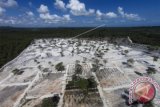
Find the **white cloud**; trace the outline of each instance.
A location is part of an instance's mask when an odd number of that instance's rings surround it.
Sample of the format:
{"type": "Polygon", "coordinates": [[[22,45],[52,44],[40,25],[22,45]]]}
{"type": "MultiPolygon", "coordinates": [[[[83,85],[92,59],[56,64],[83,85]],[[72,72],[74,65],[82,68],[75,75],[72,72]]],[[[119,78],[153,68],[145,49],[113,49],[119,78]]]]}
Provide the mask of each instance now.
{"type": "Polygon", "coordinates": [[[0,2],[0,6],[5,7],[13,7],[18,6],[18,2],[17,4],[16,0],[1,0],[0,2]]]}
{"type": "Polygon", "coordinates": [[[34,16],[34,13],[30,11],[29,11],[25,13],[29,16],[34,16]]]}
{"type": "Polygon", "coordinates": [[[89,15],[91,15],[95,13],[95,10],[93,9],[89,9],[88,14],[89,15]]]}
{"type": "Polygon", "coordinates": [[[15,17],[11,16],[6,16],[8,17],[5,16],[0,18],[0,24],[5,25],[10,25],[8,26],[13,25],[24,25],[22,26],[34,25],[38,24],[38,26],[40,22],[41,23],[39,19],[41,18],[29,17],[25,15],[20,15],[15,17]],[[22,20],[19,20],[20,19],[22,20]]]}
{"type": "Polygon", "coordinates": [[[78,16],[85,15],[86,16],[94,14],[95,10],[93,9],[86,10],[85,4],[80,2],[79,0],[70,0],[66,7],[70,9],[70,11],[73,15],[78,16]]]}
{"type": "Polygon", "coordinates": [[[45,13],[47,14],[40,14],[40,18],[44,20],[45,22],[50,23],[64,22],[72,21],[71,20],[70,15],[67,15],[59,16],[55,14],[51,15],[50,13],[45,13]]]}
{"type": "Polygon", "coordinates": [[[118,7],[118,11],[121,16],[124,17],[125,17],[125,15],[124,11],[122,7],[118,7]]]}
{"type": "Polygon", "coordinates": [[[5,24],[7,24],[12,25],[21,23],[21,20],[19,20],[15,17],[9,17],[1,19],[0,23],[5,24]]]}
{"type": "Polygon", "coordinates": [[[109,12],[105,14],[107,16],[105,17],[112,18],[116,18],[117,16],[118,15],[113,12],[109,12]]]}
{"type": "Polygon", "coordinates": [[[113,12],[103,13],[99,10],[97,10],[96,13],[97,19],[101,20],[104,19],[108,19],[111,18],[109,19],[113,18],[117,18],[118,17],[116,13],[113,12]]]}
{"type": "Polygon", "coordinates": [[[65,3],[61,0],[56,0],[54,4],[57,8],[62,10],[66,10],[65,3]]]}
{"type": "Polygon", "coordinates": [[[47,6],[42,4],[41,4],[38,10],[39,13],[48,13],[49,11],[47,6]]]}
{"type": "Polygon", "coordinates": [[[38,10],[39,14],[40,12],[39,17],[47,23],[54,23],[63,22],[67,22],[71,21],[70,15],[67,15],[59,16],[56,14],[50,14],[50,13],[47,6],[43,5],[42,4],[38,10]]]}
{"type": "Polygon", "coordinates": [[[100,17],[104,14],[99,10],[97,10],[96,13],[97,17],[100,17]]]}
{"type": "Polygon", "coordinates": [[[137,14],[130,13],[130,14],[125,12],[122,7],[118,7],[118,13],[124,18],[129,19],[127,20],[132,20],[139,21],[143,19],[137,14]]]}
{"type": "Polygon", "coordinates": [[[14,0],[0,0],[0,15],[1,17],[6,10],[6,8],[8,8],[18,6],[18,3],[14,0]]]}
{"type": "Polygon", "coordinates": [[[5,8],[4,10],[1,6],[0,9],[0,16],[2,16],[5,11],[5,8]]]}
{"type": "Polygon", "coordinates": [[[69,21],[71,21],[70,15],[66,14],[68,15],[63,15],[64,20],[69,21]]]}

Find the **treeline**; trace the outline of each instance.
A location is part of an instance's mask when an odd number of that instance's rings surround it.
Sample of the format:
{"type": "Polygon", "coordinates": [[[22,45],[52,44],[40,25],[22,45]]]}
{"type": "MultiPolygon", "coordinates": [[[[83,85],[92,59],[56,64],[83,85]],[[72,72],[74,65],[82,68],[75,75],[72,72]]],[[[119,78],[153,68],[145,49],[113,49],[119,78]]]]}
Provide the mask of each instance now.
{"type": "MultiPolygon", "coordinates": [[[[56,38],[54,37],[63,38],[67,38],[75,36],[92,28],[16,28],[6,27],[4,28],[0,28],[0,67],[17,56],[22,50],[30,44],[32,40],[40,38],[56,38]]],[[[160,27],[131,27],[127,28],[101,28],[81,36],[79,37],[82,38],[99,39],[104,40],[104,38],[108,37],[112,38],[113,41],[114,39],[115,38],[125,37],[129,36],[133,41],[134,42],[143,44],[147,44],[156,46],[160,46],[160,27]]]]}

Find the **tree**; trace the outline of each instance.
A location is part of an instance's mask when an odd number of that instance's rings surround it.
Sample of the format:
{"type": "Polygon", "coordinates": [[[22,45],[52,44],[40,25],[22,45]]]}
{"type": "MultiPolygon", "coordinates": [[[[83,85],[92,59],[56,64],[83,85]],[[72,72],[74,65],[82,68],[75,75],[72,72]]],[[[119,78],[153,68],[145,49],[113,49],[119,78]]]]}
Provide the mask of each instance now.
{"type": "Polygon", "coordinates": [[[55,96],[51,98],[46,98],[42,100],[42,104],[41,107],[57,107],[59,100],[60,99],[58,95],[55,96]]]}
{"type": "Polygon", "coordinates": [[[137,71],[134,71],[137,75],[142,76],[143,76],[143,74],[137,71]]]}
{"type": "Polygon", "coordinates": [[[127,54],[130,52],[128,50],[124,50],[124,53],[127,54]]]}
{"type": "Polygon", "coordinates": [[[73,57],[74,55],[74,49],[71,51],[72,55],[73,57]]]}
{"type": "Polygon", "coordinates": [[[160,57],[156,56],[153,56],[153,61],[158,61],[158,58],[160,57]]]}
{"type": "Polygon", "coordinates": [[[158,50],[158,47],[156,46],[148,46],[147,48],[149,49],[147,50],[151,52],[152,51],[158,50]]]}
{"type": "Polygon", "coordinates": [[[97,87],[97,83],[95,81],[93,77],[91,77],[87,79],[88,81],[88,86],[89,88],[93,88],[97,87]]]}
{"type": "Polygon", "coordinates": [[[98,71],[100,67],[99,60],[98,59],[94,59],[93,62],[91,71],[92,70],[94,72],[98,71]]]}
{"type": "Polygon", "coordinates": [[[130,58],[132,59],[128,59],[127,62],[128,65],[131,66],[134,64],[134,59],[130,58]]]}
{"type": "Polygon", "coordinates": [[[20,75],[25,71],[23,71],[19,69],[15,69],[11,72],[15,75],[20,75]]]}
{"type": "Polygon", "coordinates": [[[154,74],[156,73],[156,69],[151,67],[147,67],[149,68],[146,70],[148,75],[153,74],[154,74]]]}
{"type": "Polygon", "coordinates": [[[63,62],[58,63],[55,67],[55,69],[58,71],[64,71],[65,69],[64,64],[63,66],[63,62]]]}
{"type": "Polygon", "coordinates": [[[83,95],[82,101],[83,100],[84,101],[88,94],[89,84],[88,80],[86,79],[81,78],[77,80],[75,86],[76,84],[76,88],[77,87],[82,91],[83,95]]]}
{"type": "Polygon", "coordinates": [[[82,74],[83,68],[80,64],[75,64],[75,74],[79,74],[77,75],[82,74]]]}
{"type": "Polygon", "coordinates": [[[61,48],[61,49],[60,53],[62,58],[64,56],[63,52],[63,49],[62,44],[60,48],[61,48]]]}

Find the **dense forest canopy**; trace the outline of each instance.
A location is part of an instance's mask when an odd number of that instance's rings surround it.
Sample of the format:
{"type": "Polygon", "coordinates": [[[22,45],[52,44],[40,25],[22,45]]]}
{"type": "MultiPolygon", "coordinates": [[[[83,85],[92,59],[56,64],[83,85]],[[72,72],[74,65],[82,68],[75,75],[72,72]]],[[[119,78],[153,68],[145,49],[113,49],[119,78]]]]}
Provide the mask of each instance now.
{"type": "MultiPolygon", "coordinates": [[[[90,28],[19,28],[5,27],[1,27],[0,30],[0,67],[2,66],[6,63],[11,60],[15,57],[26,47],[30,44],[32,40],[40,38],[56,38],[54,37],[63,38],[67,38],[71,37],[76,36],[76,35],[86,31],[87,30],[92,29],[90,28]]],[[[125,37],[129,36],[132,40],[133,42],[142,44],[146,44],[156,46],[160,46],[160,27],[126,27],[120,28],[117,27],[113,28],[101,28],[81,36],[80,38],[100,39],[102,39],[106,37],[117,38],[121,37],[125,37]]]]}

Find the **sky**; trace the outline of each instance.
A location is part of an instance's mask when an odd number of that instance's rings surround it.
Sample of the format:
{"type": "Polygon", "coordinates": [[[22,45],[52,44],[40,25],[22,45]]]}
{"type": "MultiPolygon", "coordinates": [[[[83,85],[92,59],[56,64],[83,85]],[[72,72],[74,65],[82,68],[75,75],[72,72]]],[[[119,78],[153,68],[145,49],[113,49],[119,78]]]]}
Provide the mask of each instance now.
{"type": "Polygon", "coordinates": [[[160,24],[160,0],[0,0],[0,26],[26,27],[87,27],[98,26],[104,24],[108,27],[116,27],[139,26],[159,26],[160,24]]]}

